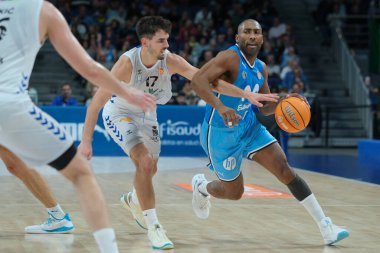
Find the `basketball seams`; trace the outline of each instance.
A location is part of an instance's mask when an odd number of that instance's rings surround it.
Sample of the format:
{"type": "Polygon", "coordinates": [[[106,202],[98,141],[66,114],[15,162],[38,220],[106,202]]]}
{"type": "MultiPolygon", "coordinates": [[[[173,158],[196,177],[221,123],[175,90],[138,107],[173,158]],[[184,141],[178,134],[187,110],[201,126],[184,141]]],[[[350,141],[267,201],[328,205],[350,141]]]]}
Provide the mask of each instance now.
{"type": "MultiPolygon", "coordinates": [[[[305,121],[302,116],[303,116],[300,112],[290,101],[285,101],[288,103],[298,112],[298,114],[302,120],[303,122],[304,127],[306,127],[305,121]]],[[[300,101],[304,103],[302,100],[300,101]]]]}
{"type": "MultiPolygon", "coordinates": [[[[289,124],[291,126],[297,130],[302,130],[302,127],[301,129],[296,127],[297,126],[293,126],[295,125],[290,121],[289,120],[287,116],[288,115],[284,109],[283,105],[284,103],[285,102],[289,104],[293,107],[295,107],[287,101],[283,101],[280,103],[281,109],[281,111],[284,116],[284,118],[289,124]]],[[[298,110],[297,112],[299,113],[298,110]]]]}

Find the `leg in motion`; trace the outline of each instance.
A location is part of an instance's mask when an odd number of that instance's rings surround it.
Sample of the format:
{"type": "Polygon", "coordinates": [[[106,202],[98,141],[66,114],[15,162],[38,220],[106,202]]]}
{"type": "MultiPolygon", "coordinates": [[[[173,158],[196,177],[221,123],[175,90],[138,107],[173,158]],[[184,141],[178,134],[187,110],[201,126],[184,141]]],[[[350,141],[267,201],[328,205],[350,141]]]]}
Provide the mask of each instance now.
{"type": "Polygon", "coordinates": [[[73,232],[75,228],[70,218],[69,214],[64,212],[61,207],[56,201],[47,183],[41,175],[34,169],[27,166],[24,162],[8,149],[0,145],[0,156],[10,173],[19,178],[33,195],[46,207],[49,216],[46,221],[39,225],[28,226],[24,228],[26,233],[69,233],[73,232]]]}
{"type": "Polygon", "coordinates": [[[261,150],[254,156],[254,160],[259,163],[267,169],[274,175],[276,176],[278,180],[288,186],[289,189],[294,196],[305,208],[317,224],[321,232],[325,245],[331,245],[349,236],[349,232],[345,229],[333,224],[330,218],[326,216],[316,198],[305,181],[300,177],[296,173],[289,165],[285,156],[278,143],[275,143],[261,150]]]}

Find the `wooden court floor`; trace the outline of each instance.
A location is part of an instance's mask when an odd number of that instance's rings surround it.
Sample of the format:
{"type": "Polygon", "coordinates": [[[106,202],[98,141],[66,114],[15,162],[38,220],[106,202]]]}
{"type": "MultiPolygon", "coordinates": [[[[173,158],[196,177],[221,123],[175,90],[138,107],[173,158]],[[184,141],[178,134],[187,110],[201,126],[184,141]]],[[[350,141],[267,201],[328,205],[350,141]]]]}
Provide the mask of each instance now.
{"type": "MultiPolygon", "coordinates": [[[[380,223],[380,186],[299,170],[299,174],[306,179],[322,205],[327,215],[331,217],[336,224],[347,227],[352,235],[348,238],[342,241],[335,247],[325,247],[317,227],[301,205],[294,198],[245,198],[238,201],[230,201],[213,199],[210,217],[206,220],[200,220],[193,213],[191,205],[191,192],[177,187],[177,183],[190,183],[192,177],[195,173],[204,172],[208,179],[215,178],[205,167],[181,170],[161,170],[155,178],[158,217],[175,245],[175,249],[166,252],[189,253],[230,253],[275,252],[339,253],[380,252],[380,234],[378,230],[380,223]]],[[[84,221],[72,186],[59,175],[46,175],[50,185],[61,205],[71,216],[77,230],[71,235],[27,235],[23,233],[24,226],[41,223],[46,217],[45,210],[24,187],[17,179],[11,176],[0,176],[0,253],[11,253],[35,252],[42,253],[79,253],[98,252],[93,237],[84,221]]],[[[136,226],[130,214],[119,205],[118,199],[121,193],[128,191],[132,184],[132,172],[96,174],[105,193],[113,226],[116,230],[120,252],[140,253],[147,252],[159,252],[150,248],[146,234],[136,226]]],[[[282,185],[271,175],[258,166],[250,164],[251,168],[244,168],[245,182],[259,185],[276,191],[288,193],[287,188],[282,185]]]]}

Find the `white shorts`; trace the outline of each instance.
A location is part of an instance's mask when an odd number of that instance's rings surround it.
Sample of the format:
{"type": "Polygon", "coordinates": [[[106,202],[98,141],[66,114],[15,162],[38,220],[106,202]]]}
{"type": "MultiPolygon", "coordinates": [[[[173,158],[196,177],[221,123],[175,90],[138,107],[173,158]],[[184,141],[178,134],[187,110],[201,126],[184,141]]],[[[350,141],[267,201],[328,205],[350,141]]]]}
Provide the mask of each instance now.
{"type": "Polygon", "coordinates": [[[151,154],[156,158],[158,158],[160,153],[160,137],[158,129],[158,124],[157,120],[155,116],[149,117],[145,117],[143,116],[125,112],[121,113],[114,110],[113,111],[112,106],[105,105],[107,106],[103,109],[103,113],[102,115],[104,123],[105,128],[112,138],[123,150],[126,154],[130,156],[130,150],[139,143],[143,143],[151,154]]]}
{"type": "Polygon", "coordinates": [[[36,166],[48,164],[62,155],[74,142],[71,137],[57,121],[33,104],[31,100],[21,95],[6,95],[0,94],[0,144],[9,149],[29,165],[36,166]]]}

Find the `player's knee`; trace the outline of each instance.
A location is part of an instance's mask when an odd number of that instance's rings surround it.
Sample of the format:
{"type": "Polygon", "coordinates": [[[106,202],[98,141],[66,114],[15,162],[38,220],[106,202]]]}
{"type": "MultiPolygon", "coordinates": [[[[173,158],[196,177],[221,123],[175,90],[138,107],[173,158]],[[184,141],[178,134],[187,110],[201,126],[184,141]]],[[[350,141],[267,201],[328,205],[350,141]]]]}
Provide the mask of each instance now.
{"type": "Polygon", "coordinates": [[[152,156],[151,154],[145,154],[138,163],[139,164],[138,169],[141,173],[143,173],[147,175],[154,175],[157,169],[157,168],[155,165],[155,161],[152,156]]]}
{"type": "Polygon", "coordinates": [[[71,181],[75,184],[75,183],[79,181],[85,177],[92,177],[93,173],[89,164],[87,160],[81,155],[77,154],[74,158],[69,164],[69,165],[59,171],[61,172],[71,181]]]}
{"type": "Polygon", "coordinates": [[[294,172],[292,170],[286,160],[282,161],[281,162],[279,165],[278,170],[276,174],[279,181],[285,184],[287,184],[293,180],[295,176],[294,172]]]}

